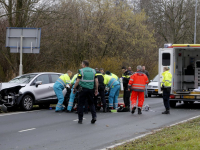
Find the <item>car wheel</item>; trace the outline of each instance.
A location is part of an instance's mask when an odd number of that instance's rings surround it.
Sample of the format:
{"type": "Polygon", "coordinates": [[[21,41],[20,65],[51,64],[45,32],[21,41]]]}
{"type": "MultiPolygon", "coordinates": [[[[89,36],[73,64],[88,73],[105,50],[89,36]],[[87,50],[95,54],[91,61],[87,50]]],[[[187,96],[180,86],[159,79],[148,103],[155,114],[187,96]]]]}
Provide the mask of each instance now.
{"type": "Polygon", "coordinates": [[[175,108],[176,107],[176,103],[178,102],[174,101],[169,101],[170,105],[170,107],[175,108]]]}
{"type": "Polygon", "coordinates": [[[148,94],[148,97],[151,97],[151,94],[148,94]]]}
{"type": "Polygon", "coordinates": [[[25,95],[22,100],[21,103],[21,105],[22,109],[27,111],[32,110],[33,104],[33,98],[29,95],[25,95]]]}
{"type": "Polygon", "coordinates": [[[42,109],[49,109],[50,104],[39,104],[39,108],[42,109]]]}

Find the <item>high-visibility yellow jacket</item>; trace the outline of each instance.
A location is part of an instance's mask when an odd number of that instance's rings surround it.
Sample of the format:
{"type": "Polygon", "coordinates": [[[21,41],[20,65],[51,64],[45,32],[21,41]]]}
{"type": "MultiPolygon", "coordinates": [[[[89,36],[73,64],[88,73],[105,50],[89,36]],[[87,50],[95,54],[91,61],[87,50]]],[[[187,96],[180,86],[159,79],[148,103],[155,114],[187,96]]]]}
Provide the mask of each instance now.
{"type": "Polygon", "coordinates": [[[77,78],[78,74],[75,74],[72,79],[71,82],[71,84],[75,84],[74,83],[77,78]]]}
{"type": "Polygon", "coordinates": [[[119,80],[118,76],[112,73],[111,72],[111,76],[117,80],[118,81],[119,80]]]}
{"type": "Polygon", "coordinates": [[[119,85],[119,83],[116,79],[109,75],[105,74],[103,77],[104,77],[104,85],[107,85],[110,89],[112,86],[119,85]]]}
{"type": "Polygon", "coordinates": [[[64,87],[68,84],[70,84],[70,78],[68,74],[64,74],[60,76],[57,81],[61,83],[63,86],[64,87]]]}
{"type": "Polygon", "coordinates": [[[172,80],[172,74],[168,71],[166,71],[162,73],[163,78],[162,81],[161,86],[165,85],[163,86],[165,87],[168,88],[166,87],[171,87],[172,82],[171,84],[172,80]]]}

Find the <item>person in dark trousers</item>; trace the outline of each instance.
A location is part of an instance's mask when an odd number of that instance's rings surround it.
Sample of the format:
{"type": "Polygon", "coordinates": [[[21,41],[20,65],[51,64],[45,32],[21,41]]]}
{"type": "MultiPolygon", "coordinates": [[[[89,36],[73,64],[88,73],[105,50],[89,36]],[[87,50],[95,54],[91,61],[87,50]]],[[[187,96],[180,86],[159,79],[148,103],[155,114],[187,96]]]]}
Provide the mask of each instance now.
{"type": "Polygon", "coordinates": [[[83,60],[81,66],[82,64],[82,69],[79,69],[79,72],[78,77],[75,84],[73,89],[74,93],[76,92],[76,88],[78,85],[80,86],[79,91],[79,96],[78,113],[78,119],[79,119],[78,123],[81,124],[82,124],[83,116],[83,106],[85,105],[85,101],[88,100],[88,102],[92,116],[92,118],[91,123],[93,124],[95,123],[97,119],[94,103],[94,98],[93,100],[94,92],[96,97],[98,93],[98,79],[96,75],[96,71],[93,69],[89,67],[89,63],[87,60],[83,60]],[[95,86],[95,91],[94,89],[95,86]]]}
{"type": "MultiPolygon", "coordinates": [[[[99,96],[101,97],[101,101],[103,105],[103,112],[106,112],[106,107],[105,94],[104,90],[105,90],[104,82],[104,78],[102,73],[100,71],[96,71],[96,75],[98,79],[98,84],[99,84],[98,88],[99,96]]],[[[95,106],[97,109],[97,104],[98,96],[94,96],[95,106]]]]}
{"type": "Polygon", "coordinates": [[[128,85],[131,74],[132,76],[131,72],[130,72],[125,68],[127,67],[122,67],[122,74],[123,72],[122,76],[123,80],[124,93],[123,98],[126,110],[129,111],[130,109],[130,91],[128,89],[128,85]]]}
{"type": "Polygon", "coordinates": [[[163,112],[161,113],[164,114],[170,114],[170,110],[169,99],[171,90],[172,80],[172,75],[169,71],[169,67],[164,67],[163,71],[164,71],[162,74],[163,80],[162,78],[161,89],[163,92],[163,102],[166,110],[163,112]]]}
{"type": "MultiPolygon", "coordinates": [[[[149,80],[149,73],[146,69],[145,71],[145,66],[142,66],[143,71],[146,75],[148,78],[149,80]]],[[[148,96],[147,85],[146,83],[145,90],[145,98],[149,97],[148,96]]]]}

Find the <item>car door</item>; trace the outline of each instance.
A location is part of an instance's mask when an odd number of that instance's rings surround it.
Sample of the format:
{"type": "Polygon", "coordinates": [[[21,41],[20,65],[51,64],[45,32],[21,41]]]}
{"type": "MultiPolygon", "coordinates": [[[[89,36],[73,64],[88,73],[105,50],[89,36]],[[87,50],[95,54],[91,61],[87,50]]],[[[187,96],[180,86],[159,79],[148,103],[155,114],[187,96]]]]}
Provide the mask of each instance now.
{"type": "Polygon", "coordinates": [[[42,100],[50,100],[52,96],[51,89],[52,89],[50,81],[49,74],[41,74],[43,75],[39,75],[33,82],[33,87],[32,85],[33,90],[32,90],[34,94],[37,101],[42,100]],[[37,86],[37,88],[34,83],[38,82],[36,81],[42,81],[42,84],[37,86]]]}

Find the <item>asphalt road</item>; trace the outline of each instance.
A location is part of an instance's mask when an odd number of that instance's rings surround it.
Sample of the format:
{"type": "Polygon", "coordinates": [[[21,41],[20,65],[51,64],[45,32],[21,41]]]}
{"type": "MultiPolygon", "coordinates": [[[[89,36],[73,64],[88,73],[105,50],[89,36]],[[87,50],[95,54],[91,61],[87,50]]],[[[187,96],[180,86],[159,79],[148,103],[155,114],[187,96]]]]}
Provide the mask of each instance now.
{"type": "Polygon", "coordinates": [[[164,109],[162,99],[157,97],[147,98],[143,104],[149,104],[150,108],[150,111],[143,111],[143,115],[138,115],[137,113],[133,115],[129,112],[113,113],[107,113],[97,112],[97,121],[94,125],[90,123],[91,119],[91,114],[84,115],[83,124],[77,124],[77,114],[73,113],[55,113],[54,110],[37,110],[30,112],[17,112],[6,114],[0,114],[0,150],[66,150],[88,150],[101,149],[119,142],[133,138],[150,131],[190,118],[195,116],[200,115],[200,103],[196,103],[192,105],[188,106],[181,104],[175,109],[171,109],[171,115],[162,115],[161,113],[164,109]]]}

